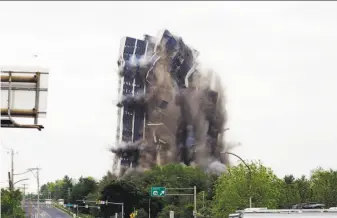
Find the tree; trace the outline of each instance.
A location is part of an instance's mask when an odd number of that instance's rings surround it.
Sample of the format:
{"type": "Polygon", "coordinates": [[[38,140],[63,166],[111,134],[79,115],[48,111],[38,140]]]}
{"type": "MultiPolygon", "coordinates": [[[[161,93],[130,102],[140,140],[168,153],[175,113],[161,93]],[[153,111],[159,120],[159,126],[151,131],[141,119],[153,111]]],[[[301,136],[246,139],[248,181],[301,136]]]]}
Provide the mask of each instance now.
{"type": "Polygon", "coordinates": [[[65,201],[65,203],[69,203],[71,198],[70,195],[72,188],[73,185],[72,180],[69,176],[65,175],[62,181],[61,192],[63,194],[63,198],[65,201]]]}
{"type": "Polygon", "coordinates": [[[1,217],[8,218],[23,218],[25,217],[23,209],[20,207],[22,198],[22,194],[20,190],[15,190],[11,191],[6,189],[1,189],[1,217]]]}
{"type": "Polygon", "coordinates": [[[213,217],[220,217],[218,218],[228,217],[228,214],[233,212],[237,209],[243,209],[249,207],[249,201],[248,201],[250,194],[252,197],[253,207],[262,207],[275,208],[278,206],[281,195],[281,180],[276,177],[272,170],[258,163],[250,163],[249,166],[251,170],[251,181],[249,175],[249,169],[243,164],[228,169],[228,172],[221,175],[216,183],[214,200],[212,209],[213,217]],[[250,181],[251,183],[251,190],[249,189],[250,181]]]}
{"type": "Polygon", "coordinates": [[[312,193],[311,184],[310,180],[309,180],[303,175],[302,177],[295,180],[296,188],[297,188],[301,203],[308,202],[312,199],[312,193]]]}
{"type": "Polygon", "coordinates": [[[333,171],[332,169],[328,170],[324,170],[320,168],[318,168],[312,172],[311,178],[312,188],[312,200],[321,203],[325,203],[327,207],[332,207],[337,205],[337,171],[333,171]]]}
{"type": "Polygon", "coordinates": [[[98,185],[96,181],[92,178],[91,177],[83,178],[85,177],[80,177],[79,181],[73,186],[71,194],[71,202],[74,203],[78,200],[86,199],[89,194],[92,193],[92,194],[96,192],[98,185]]]}
{"type": "Polygon", "coordinates": [[[295,177],[292,175],[286,175],[284,178],[282,183],[281,186],[282,189],[281,196],[279,204],[279,208],[289,209],[292,208],[292,205],[300,203],[300,196],[297,185],[296,185],[295,181],[295,177]]]}
{"type": "MultiPolygon", "coordinates": [[[[224,218],[237,209],[243,209],[249,207],[249,197],[252,197],[252,207],[289,208],[294,204],[314,201],[325,204],[329,207],[337,205],[337,171],[318,169],[313,172],[309,180],[304,176],[296,179],[293,175],[287,175],[283,179],[277,178],[271,169],[264,166],[260,163],[252,162],[248,164],[250,171],[245,165],[241,164],[235,167],[228,168],[228,171],[220,176],[206,173],[197,167],[185,166],[178,164],[170,164],[163,166],[157,166],[144,172],[135,171],[122,179],[118,179],[109,172],[97,183],[92,177],[81,177],[76,184],[67,175],[63,179],[40,186],[44,199],[50,191],[54,199],[63,198],[67,204],[68,193],[72,204],[82,204],[76,200],[84,199],[88,201],[100,200],[120,203],[124,203],[124,210],[126,217],[135,210],[139,212],[137,218],[143,218],[148,217],[149,205],[151,209],[151,217],[166,218],[172,209],[175,213],[175,217],[192,218],[193,210],[193,196],[181,196],[168,195],[160,198],[150,197],[150,187],[157,186],[169,188],[181,188],[177,189],[168,189],[168,194],[193,194],[193,190],[187,188],[197,187],[197,205],[198,217],[224,218]]],[[[96,217],[109,217],[121,212],[121,205],[100,205],[100,209],[96,208],[86,209],[81,207],[79,212],[88,213],[96,217]]],[[[11,195],[4,193],[2,209],[10,213],[12,203],[11,195]]],[[[7,218],[13,218],[12,214],[8,216],[2,215],[7,218]]]]}
{"type": "MultiPolygon", "coordinates": [[[[91,198],[95,197],[94,193],[97,191],[97,187],[98,187],[97,183],[92,177],[88,177],[84,178],[85,177],[80,177],[79,181],[73,186],[70,198],[70,202],[74,204],[78,204],[78,200],[87,199],[88,195],[91,198]]],[[[87,213],[87,215],[90,211],[90,209],[84,208],[79,208],[79,211],[82,213],[87,213]]],[[[97,200],[97,199],[98,198],[94,199],[97,200]]]]}
{"type": "Polygon", "coordinates": [[[196,186],[200,190],[205,190],[207,186],[208,176],[207,174],[203,172],[200,168],[196,168],[189,166],[184,166],[180,164],[169,164],[164,166],[157,166],[150,170],[145,172],[142,178],[144,188],[148,188],[146,189],[150,191],[150,187],[154,185],[159,186],[164,186],[168,188],[185,188],[189,187],[190,188],[196,186]]]}
{"type": "Polygon", "coordinates": [[[48,198],[48,194],[49,190],[47,184],[43,184],[40,188],[40,190],[41,198],[44,199],[48,198]]]}
{"type": "MultiPolygon", "coordinates": [[[[124,202],[124,211],[127,215],[133,212],[134,208],[138,208],[141,199],[146,198],[146,196],[136,185],[136,184],[131,181],[127,180],[117,180],[115,181],[111,181],[101,192],[101,196],[100,200],[120,203],[124,202]]],[[[101,205],[101,216],[106,217],[112,216],[116,213],[118,213],[122,210],[120,205],[107,205],[109,206],[101,205]]]]}
{"type": "Polygon", "coordinates": [[[147,211],[142,208],[138,210],[137,209],[137,214],[136,218],[148,218],[149,217],[147,211]]]}
{"type": "Polygon", "coordinates": [[[99,182],[98,185],[98,190],[99,192],[103,190],[106,185],[110,184],[111,181],[117,180],[117,177],[110,172],[108,171],[106,175],[105,174],[99,182]]]}
{"type": "Polygon", "coordinates": [[[70,199],[70,195],[72,188],[73,184],[73,180],[68,176],[66,174],[62,180],[57,180],[54,182],[48,182],[47,184],[43,184],[40,189],[40,193],[42,194],[42,198],[48,198],[48,193],[50,193],[53,199],[57,200],[58,199],[64,199],[66,204],[67,203],[68,203],[70,199]]]}
{"type": "MultiPolygon", "coordinates": [[[[172,188],[180,188],[180,190],[173,190],[169,192],[172,194],[176,193],[179,194],[193,194],[193,190],[186,188],[193,188],[195,185],[197,188],[197,192],[206,191],[206,196],[211,195],[212,191],[211,185],[213,184],[214,176],[209,176],[212,174],[207,174],[197,167],[187,166],[180,164],[170,164],[163,166],[157,166],[152,169],[147,171],[141,175],[137,175],[135,183],[140,184],[141,188],[146,195],[149,196],[151,187],[157,186],[161,187],[172,188]]],[[[151,216],[156,217],[159,212],[166,206],[171,205],[181,207],[193,205],[193,196],[167,196],[160,199],[156,198],[152,198],[150,203],[151,207],[151,216]]],[[[144,198],[140,204],[144,208],[148,208],[148,198],[144,198]]],[[[193,208],[191,211],[186,209],[185,218],[193,214],[193,208]],[[186,214],[191,213],[188,215],[186,214]]]]}

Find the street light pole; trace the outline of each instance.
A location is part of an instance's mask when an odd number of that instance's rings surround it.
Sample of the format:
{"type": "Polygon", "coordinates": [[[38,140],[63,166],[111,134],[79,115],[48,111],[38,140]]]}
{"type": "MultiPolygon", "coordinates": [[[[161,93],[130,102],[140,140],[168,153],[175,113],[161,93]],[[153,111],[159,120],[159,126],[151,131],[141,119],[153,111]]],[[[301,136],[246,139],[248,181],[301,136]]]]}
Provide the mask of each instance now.
{"type": "Polygon", "coordinates": [[[23,184],[23,201],[25,204],[26,192],[26,186],[29,184],[23,184]]]}
{"type": "Polygon", "coordinates": [[[220,152],[223,154],[227,154],[232,155],[236,157],[247,167],[248,171],[249,179],[248,178],[249,182],[249,207],[252,208],[252,198],[251,193],[252,177],[251,168],[249,166],[241,157],[236,154],[231,152],[226,151],[224,152],[220,152]]]}
{"type": "Polygon", "coordinates": [[[27,169],[27,172],[32,172],[33,175],[36,177],[37,181],[37,218],[40,216],[40,189],[39,174],[39,170],[40,170],[42,169],[37,167],[35,168],[31,168],[27,169]],[[36,176],[33,172],[35,170],[36,170],[36,176]]]}
{"type": "Polygon", "coordinates": [[[11,173],[12,177],[11,178],[12,190],[14,190],[14,151],[15,150],[11,149],[11,173]]]}
{"type": "Polygon", "coordinates": [[[39,208],[40,204],[40,190],[39,175],[39,168],[36,168],[37,172],[36,174],[37,174],[37,194],[38,192],[37,201],[38,201],[37,204],[38,218],[40,215],[40,206],[39,208]]]}
{"type": "Polygon", "coordinates": [[[151,198],[149,198],[149,209],[148,218],[151,218],[151,198]]]}
{"type": "Polygon", "coordinates": [[[120,205],[122,205],[122,218],[124,218],[124,202],[120,205]]]}
{"type": "Polygon", "coordinates": [[[197,199],[196,186],[194,186],[194,213],[193,211],[194,218],[197,218],[197,199]]]}

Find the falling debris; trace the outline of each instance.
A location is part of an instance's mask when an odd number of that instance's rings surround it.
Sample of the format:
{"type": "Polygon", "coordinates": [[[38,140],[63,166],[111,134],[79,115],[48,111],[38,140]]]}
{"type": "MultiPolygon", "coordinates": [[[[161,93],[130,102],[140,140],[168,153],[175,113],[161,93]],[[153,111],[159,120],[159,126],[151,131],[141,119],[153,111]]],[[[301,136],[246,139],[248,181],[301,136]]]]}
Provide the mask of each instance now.
{"type": "Polygon", "coordinates": [[[120,177],[133,170],[145,170],[157,165],[164,165],[170,163],[182,163],[186,165],[198,165],[206,171],[217,172],[224,172],[227,161],[221,151],[225,150],[224,135],[226,121],[225,98],[219,76],[213,72],[201,70],[197,60],[198,52],[185,44],[181,37],[174,36],[169,31],[165,30],[160,32],[156,38],[146,35],[143,40],[126,37],[122,39],[118,63],[120,79],[118,88],[119,94],[117,131],[117,143],[111,151],[115,154],[114,172],[120,177]]]}

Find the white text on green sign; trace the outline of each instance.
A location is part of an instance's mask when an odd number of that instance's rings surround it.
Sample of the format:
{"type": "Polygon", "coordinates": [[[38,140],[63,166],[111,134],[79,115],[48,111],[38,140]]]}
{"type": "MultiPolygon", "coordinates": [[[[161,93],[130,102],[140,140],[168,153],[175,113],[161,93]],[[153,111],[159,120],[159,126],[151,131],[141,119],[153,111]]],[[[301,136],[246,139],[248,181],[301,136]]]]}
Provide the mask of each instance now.
{"type": "Polygon", "coordinates": [[[151,187],[151,196],[154,197],[164,197],[166,194],[166,188],[164,187],[151,187]]]}

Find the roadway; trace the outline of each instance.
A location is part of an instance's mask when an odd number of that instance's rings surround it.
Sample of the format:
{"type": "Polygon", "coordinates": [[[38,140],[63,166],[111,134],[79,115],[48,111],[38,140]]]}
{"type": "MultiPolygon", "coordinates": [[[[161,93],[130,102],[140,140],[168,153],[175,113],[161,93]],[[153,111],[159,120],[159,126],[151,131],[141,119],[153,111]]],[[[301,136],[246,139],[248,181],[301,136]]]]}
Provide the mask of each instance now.
{"type": "MultiPolygon", "coordinates": [[[[71,218],[71,216],[60,210],[56,208],[51,205],[47,205],[43,203],[40,203],[40,214],[39,218],[71,218]]],[[[33,215],[37,214],[37,203],[35,202],[26,202],[23,207],[24,207],[25,210],[26,218],[35,218],[35,216],[33,215]]]]}

